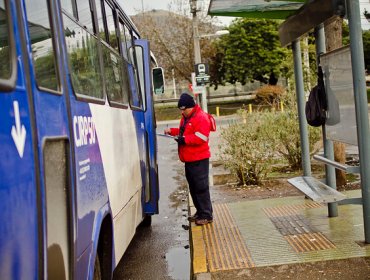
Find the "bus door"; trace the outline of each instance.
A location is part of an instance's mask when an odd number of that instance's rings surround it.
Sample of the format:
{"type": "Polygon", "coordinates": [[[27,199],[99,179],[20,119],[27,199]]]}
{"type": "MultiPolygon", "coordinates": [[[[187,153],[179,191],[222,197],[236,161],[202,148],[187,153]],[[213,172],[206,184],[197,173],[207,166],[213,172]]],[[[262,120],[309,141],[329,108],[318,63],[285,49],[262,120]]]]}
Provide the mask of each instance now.
{"type": "Polygon", "coordinates": [[[147,159],[147,172],[149,172],[149,183],[145,187],[145,196],[144,212],[147,214],[157,214],[158,212],[159,189],[158,178],[157,153],[156,130],[156,126],[153,95],[151,77],[149,42],[140,38],[139,40],[135,40],[135,47],[136,59],[143,95],[145,99],[144,104],[146,109],[145,114],[145,124],[147,159]]]}
{"type": "Polygon", "coordinates": [[[40,161],[40,173],[42,205],[42,214],[44,218],[43,230],[45,234],[44,246],[46,275],[48,279],[71,279],[72,263],[73,221],[71,179],[71,169],[70,128],[67,111],[66,84],[62,65],[59,30],[60,17],[54,15],[60,14],[56,1],[34,0],[24,0],[26,20],[23,24],[26,28],[26,40],[31,43],[26,47],[30,58],[30,76],[33,95],[34,110],[36,125],[39,157],[40,161]]]}
{"type": "Polygon", "coordinates": [[[24,61],[26,57],[22,44],[22,30],[19,10],[19,5],[15,3],[21,1],[8,1],[0,0],[0,129],[0,232],[0,274],[2,279],[37,279],[42,278],[42,243],[39,239],[39,235],[42,229],[39,225],[42,219],[38,211],[38,172],[36,144],[34,137],[32,114],[31,97],[28,93],[30,89],[24,61]]]}

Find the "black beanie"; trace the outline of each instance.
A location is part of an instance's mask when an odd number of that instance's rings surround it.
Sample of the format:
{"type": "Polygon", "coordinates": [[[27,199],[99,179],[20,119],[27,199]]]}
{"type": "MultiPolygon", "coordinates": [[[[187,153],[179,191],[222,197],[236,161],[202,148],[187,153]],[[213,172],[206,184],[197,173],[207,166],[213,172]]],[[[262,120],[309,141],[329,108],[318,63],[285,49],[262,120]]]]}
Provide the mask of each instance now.
{"type": "Polygon", "coordinates": [[[193,108],[195,106],[195,102],[193,97],[190,95],[186,93],[182,93],[178,102],[178,108],[180,109],[193,108]]]}

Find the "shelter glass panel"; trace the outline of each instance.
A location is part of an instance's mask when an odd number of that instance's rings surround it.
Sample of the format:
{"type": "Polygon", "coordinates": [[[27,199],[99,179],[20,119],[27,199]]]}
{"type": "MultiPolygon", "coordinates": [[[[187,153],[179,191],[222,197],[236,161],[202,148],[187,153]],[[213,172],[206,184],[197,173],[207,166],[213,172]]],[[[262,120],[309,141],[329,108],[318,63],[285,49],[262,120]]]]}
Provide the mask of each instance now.
{"type": "Polygon", "coordinates": [[[323,55],[320,60],[324,75],[326,92],[328,103],[328,110],[326,124],[326,128],[327,138],[336,141],[342,142],[353,145],[358,145],[357,140],[356,115],[354,97],[353,84],[350,47],[345,47],[323,55]]]}

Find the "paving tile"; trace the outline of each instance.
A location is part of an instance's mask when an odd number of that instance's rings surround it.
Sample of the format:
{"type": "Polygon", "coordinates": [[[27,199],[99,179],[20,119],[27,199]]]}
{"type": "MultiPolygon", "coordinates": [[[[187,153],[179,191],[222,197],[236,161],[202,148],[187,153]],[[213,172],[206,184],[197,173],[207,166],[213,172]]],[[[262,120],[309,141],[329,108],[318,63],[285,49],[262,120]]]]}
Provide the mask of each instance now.
{"type": "MultiPolygon", "coordinates": [[[[217,255],[217,260],[213,264],[213,270],[231,269],[239,265],[243,266],[243,262],[237,262],[241,258],[233,251],[242,245],[236,242],[242,242],[245,249],[244,257],[249,260],[244,263],[245,267],[256,267],[341,259],[370,256],[370,245],[360,246],[364,239],[364,233],[362,213],[362,207],[358,205],[342,205],[338,206],[339,217],[328,218],[326,205],[316,204],[299,196],[295,197],[268,199],[225,204],[222,209],[229,215],[227,220],[232,222],[226,223],[222,229],[216,229],[212,237],[215,241],[219,238],[218,244],[230,242],[231,235],[226,231],[238,232],[238,240],[228,247],[223,247],[222,254],[217,255]],[[293,244],[298,239],[301,243],[293,244]]],[[[360,191],[352,191],[347,193],[349,197],[357,197],[360,191]]],[[[208,267],[211,262],[207,259],[208,267]]],[[[214,256],[218,253],[213,251],[214,256]]],[[[208,256],[212,252],[208,251],[208,256]]]]}

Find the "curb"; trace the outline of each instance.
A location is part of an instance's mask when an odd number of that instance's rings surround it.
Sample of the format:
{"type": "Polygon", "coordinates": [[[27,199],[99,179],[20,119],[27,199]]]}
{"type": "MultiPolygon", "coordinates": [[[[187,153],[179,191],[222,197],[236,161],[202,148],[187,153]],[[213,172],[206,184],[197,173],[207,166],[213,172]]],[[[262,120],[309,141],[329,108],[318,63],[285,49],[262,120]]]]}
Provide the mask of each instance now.
{"type": "MultiPolygon", "coordinates": [[[[203,237],[203,226],[196,226],[194,222],[189,222],[189,236],[191,255],[191,279],[198,280],[211,280],[211,275],[208,271],[206,250],[205,243],[203,237]]],[[[195,214],[195,208],[192,200],[190,195],[188,195],[189,209],[188,208],[189,215],[195,214]]]]}

